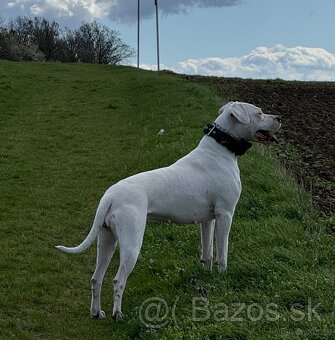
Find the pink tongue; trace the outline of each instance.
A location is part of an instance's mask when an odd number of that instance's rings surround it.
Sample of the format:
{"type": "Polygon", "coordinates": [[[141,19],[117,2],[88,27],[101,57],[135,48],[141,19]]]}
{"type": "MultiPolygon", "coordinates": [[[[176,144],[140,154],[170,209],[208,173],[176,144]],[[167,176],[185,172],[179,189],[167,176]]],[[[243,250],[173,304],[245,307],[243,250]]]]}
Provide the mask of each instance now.
{"type": "Polygon", "coordinates": [[[272,134],[268,132],[264,131],[259,131],[259,135],[261,140],[269,142],[277,142],[278,144],[278,139],[272,134]]]}

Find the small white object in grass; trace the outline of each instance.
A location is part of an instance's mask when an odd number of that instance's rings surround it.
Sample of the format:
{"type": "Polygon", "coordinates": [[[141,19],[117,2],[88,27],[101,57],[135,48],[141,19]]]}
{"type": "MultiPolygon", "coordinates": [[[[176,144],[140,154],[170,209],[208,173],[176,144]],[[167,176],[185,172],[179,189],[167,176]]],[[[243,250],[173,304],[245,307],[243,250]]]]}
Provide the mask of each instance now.
{"type": "Polygon", "coordinates": [[[157,135],[158,136],[163,135],[163,134],[165,131],[163,128],[161,129],[160,130],[157,135]]]}

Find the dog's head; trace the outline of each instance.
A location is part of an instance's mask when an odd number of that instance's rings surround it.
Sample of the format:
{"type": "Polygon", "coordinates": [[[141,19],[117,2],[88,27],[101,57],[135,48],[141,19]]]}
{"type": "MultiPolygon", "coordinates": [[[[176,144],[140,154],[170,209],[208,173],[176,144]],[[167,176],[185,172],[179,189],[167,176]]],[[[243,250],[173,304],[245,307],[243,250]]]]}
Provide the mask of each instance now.
{"type": "Polygon", "coordinates": [[[219,116],[216,118],[215,123],[233,135],[238,138],[242,138],[248,141],[254,141],[266,144],[270,144],[278,141],[274,134],[281,126],[281,120],[280,116],[274,115],[264,114],[260,108],[248,103],[240,102],[230,102],[222,107],[219,111],[219,116]]]}

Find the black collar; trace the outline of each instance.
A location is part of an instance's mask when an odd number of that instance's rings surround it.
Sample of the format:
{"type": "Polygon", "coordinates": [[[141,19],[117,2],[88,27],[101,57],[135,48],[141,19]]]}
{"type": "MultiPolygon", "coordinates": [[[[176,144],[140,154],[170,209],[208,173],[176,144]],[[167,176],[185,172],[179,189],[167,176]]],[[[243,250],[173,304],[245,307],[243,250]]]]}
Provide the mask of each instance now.
{"type": "Polygon", "coordinates": [[[213,124],[209,123],[204,127],[204,133],[209,136],[213,138],[220,144],[226,147],[232,152],[236,154],[236,156],[240,156],[244,154],[252,145],[252,144],[244,139],[235,137],[228,132],[224,130],[218,128],[214,122],[213,124]]]}

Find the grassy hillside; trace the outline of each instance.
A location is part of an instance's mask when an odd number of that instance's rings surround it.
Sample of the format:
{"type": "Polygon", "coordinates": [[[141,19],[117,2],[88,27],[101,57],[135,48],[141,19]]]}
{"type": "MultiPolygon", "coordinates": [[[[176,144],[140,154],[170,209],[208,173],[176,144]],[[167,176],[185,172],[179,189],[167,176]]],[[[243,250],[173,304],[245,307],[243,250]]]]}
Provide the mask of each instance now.
{"type": "Polygon", "coordinates": [[[202,136],[202,126],[213,119],[225,96],[219,100],[211,89],[165,74],[137,70],[132,68],[82,65],[12,63],[0,61],[0,338],[87,339],[113,338],[194,339],[332,339],[335,332],[334,253],[335,239],[326,233],[323,223],[311,208],[310,199],[296,184],[290,175],[279,165],[269,149],[263,146],[255,146],[239,160],[244,190],[236,212],[230,239],[228,275],[203,271],[199,262],[200,246],[199,226],[149,223],[138,263],[128,280],[123,303],[124,319],[121,323],[111,319],[112,299],[112,281],[118,265],[118,253],[114,258],[104,281],[102,307],[107,313],[107,319],[100,321],[89,319],[90,280],[95,264],[95,247],[80,255],[67,255],[53,249],[56,244],[76,245],[83,239],[90,228],[98,201],[106,188],[120,179],[140,171],[168,165],[195,147],[202,136]],[[161,305],[157,313],[154,303],[158,301],[161,305]],[[163,127],[165,134],[156,135],[163,127]]]}

